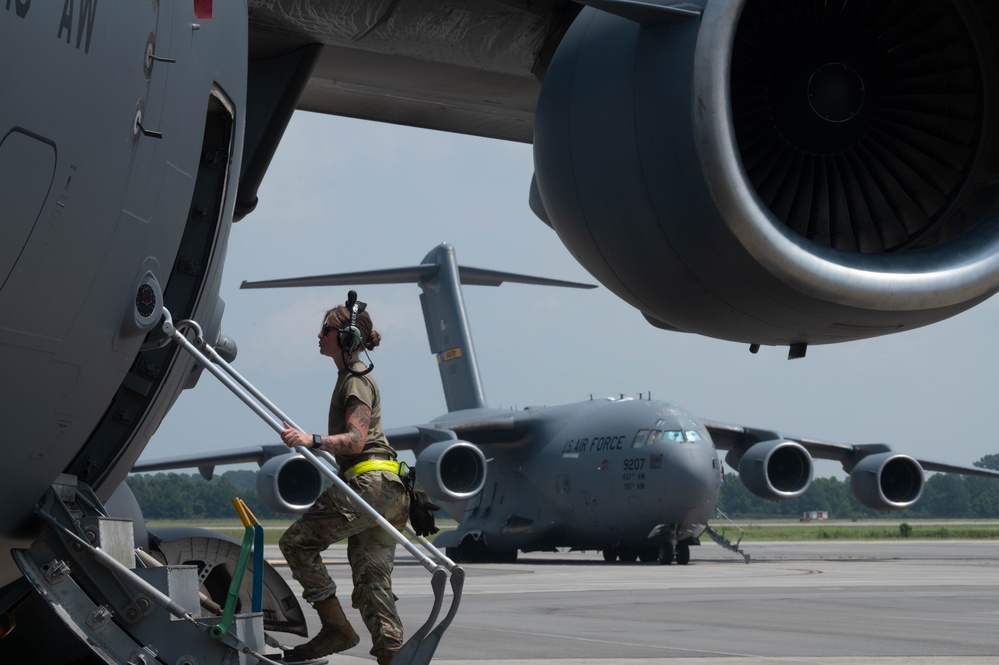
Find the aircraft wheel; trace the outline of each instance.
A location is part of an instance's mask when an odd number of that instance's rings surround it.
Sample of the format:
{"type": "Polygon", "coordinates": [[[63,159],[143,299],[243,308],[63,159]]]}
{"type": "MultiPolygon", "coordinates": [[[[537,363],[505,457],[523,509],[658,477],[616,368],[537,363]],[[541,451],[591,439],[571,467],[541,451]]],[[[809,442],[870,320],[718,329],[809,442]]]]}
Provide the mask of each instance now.
{"type": "Polygon", "coordinates": [[[518,550],[514,549],[515,550],[499,551],[493,553],[493,559],[495,563],[516,563],[518,556],[518,550]]]}
{"type": "Polygon", "coordinates": [[[643,546],[638,549],[638,554],[640,562],[648,563],[657,561],[659,552],[657,546],[643,546]]]}
{"type": "Polygon", "coordinates": [[[689,564],[690,558],[690,548],[688,544],[684,543],[677,544],[676,560],[679,565],[685,565],[689,564]]]}
{"type": "Polygon", "coordinates": [[[602,551],[604,562],[614,562],[617,558],[617,552],[616,548],[607,548],[602,551]]]}
{"type": "Polygon", "coordinates": [[[482,542],[471,537],[465,537],[456,549],[457,559],[446,551],[445,553],[453,560],[457,562],[474,563],[484,563],[489,562],[490,553],[487,551],[482,542]]]}
{"type": "Polygon", "coordinates": [[[659,546],[657,562],[661,565],[670,565],[673,561],[674,556],[673,547],[667,543],[659,546]]]}
{"type": "Polygon", "coordinates": [[[636,561],[638,557],[638,552],[636,548],[629,547],[627,548],[619,548],[619,560],[623,563],[631,563],[636,561]]]}

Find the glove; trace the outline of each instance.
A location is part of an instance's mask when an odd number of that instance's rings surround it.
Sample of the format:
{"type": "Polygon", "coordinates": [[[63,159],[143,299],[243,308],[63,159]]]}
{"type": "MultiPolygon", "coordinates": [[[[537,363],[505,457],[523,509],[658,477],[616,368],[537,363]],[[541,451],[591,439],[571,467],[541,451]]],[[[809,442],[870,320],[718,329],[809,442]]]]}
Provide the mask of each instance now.
{"type": "Polygon", "coordinates": [[[440,510],[440,506],[432,503],[425,491],[411,487],[409,488],[410,504],[409,519],[414,531],[419,536],[424,537],[440,532],[435,523],[435,512],[440,510]]]}

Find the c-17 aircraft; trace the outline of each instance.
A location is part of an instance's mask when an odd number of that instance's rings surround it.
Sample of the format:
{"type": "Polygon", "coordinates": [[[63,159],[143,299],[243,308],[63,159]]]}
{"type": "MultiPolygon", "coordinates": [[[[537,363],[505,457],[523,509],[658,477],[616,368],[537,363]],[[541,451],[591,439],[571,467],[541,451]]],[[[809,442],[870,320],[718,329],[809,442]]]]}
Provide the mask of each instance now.
{"type": "MultiPolygon", "coordinates": [[[[464,561],[515,561],[519,552],[560,549],[601,550],[605,559],[687,564],[717,505],[723,472],[717,449],[728,450],[726,459],[753,494],[772,500],[792,499],[806,492],[813,478],[813,458],[837,460],[849,474],[854,495],[866,506],[884,511],[909,509],[919,501],[924,487],[923,469],[999,478],[999,472],[914,459],[883,444],[849,445],[787,435],[778,431],[733,425],[701,419],[674,404],[653,399],[611,398],[512,411],[487,407],[464,304],[462,284],[500,286],[504,281],[571,287],[587,285],[459,266],[452,246],[441,243],[416,266],[242,283],[242,288],[260,288],[417,283],[431,352],[435,354],[449,412],[424,424],[385,430],[394,448],[415,453],[417,484],[443,505],[459,526],[438,536],[434,544],[448,548],[449,555],[464,561]]],[[[197,467],[209,478],[217,464],[254,461],[261,466],[257,483],[260,496],[271,509],[286,513],[303,512],[317,499],[323,485],[315,470],[282,444],[240,448],[138,462],[135,472],[197,467]]]]}
{"type": "MultiPolygon", "coordinates": [[[[13,555],[23,551],[74,562],[89,555],[52,534],[79,527],[81,513],[97,522],[180,392],[198,383],[198,363],[161,341],[161,313],[200,322],[207,338],[223,350],[220,280],[232,223],[250,214],[275,149],[295,109],[521,142],[534,145],[536,174],[527,200],[589,272],[658,326],[748,343],[786,345],[799,357],[807,346],[888,334],[944,319],[989,298],[999,286],[999,227],[996,220],[996,48],[999,9],[984,0],[691,0],[684,2],[624,0],[372,0],[152,0],[136,2],[9,0],[0,3],[0,355],[4,462],[0,475],[0,658],[6,662],[17,639],[50,663],[80,659],[67,641],[48,639],[51,614],[13,555]]],[[[96,607],[113,607],[111,624],[138,608],[108,575],[80,564],[68,575],[96,607]]],[[[172,542],[181,553],[201,542],[182,535],[172,542]]],[[[82,627],[89,611],[70,615],[82,627]]]]}

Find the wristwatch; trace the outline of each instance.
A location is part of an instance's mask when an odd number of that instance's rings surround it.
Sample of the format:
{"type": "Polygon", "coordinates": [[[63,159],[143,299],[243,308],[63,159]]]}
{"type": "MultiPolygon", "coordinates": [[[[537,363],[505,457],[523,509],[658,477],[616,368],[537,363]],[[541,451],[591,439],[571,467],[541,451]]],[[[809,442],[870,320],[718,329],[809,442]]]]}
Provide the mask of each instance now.
{"type": "Polygon", "coordinates": [[[317,448],[321,446],[322,444],[322,436],[318,434],[314,434],[313,437],[313,448],[317,448]]]}

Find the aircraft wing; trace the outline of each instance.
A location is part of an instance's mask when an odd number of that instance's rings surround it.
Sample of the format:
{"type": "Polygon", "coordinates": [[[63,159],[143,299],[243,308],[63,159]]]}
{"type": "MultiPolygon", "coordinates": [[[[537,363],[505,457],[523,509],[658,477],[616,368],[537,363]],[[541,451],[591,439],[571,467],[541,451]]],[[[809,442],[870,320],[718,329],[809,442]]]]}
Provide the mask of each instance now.
{"type": "Polygon", "coordinates": [[[414,450],[439,441],[460,439],[487,448],[490,444],[501,443],[508,447],[525,444],[532,439],[533,432],[530,415],[523,412],[511,412],[498,415],[493,412],[477,417],[464,417],[456,419],[441,418],[428,425],[385,430],[386,435],[395,450],[414,450]]]}
{"type": "Polygon", "coordinates": [[[286,454],[294,454],[285,444],[270,444],[206,452],[197,454],[176,456],[144,461],[140,459],[132,468],[132,472],[146,472],[190,468],[197,468],[202,476],[207,480],[211,480],[216,466],[245,463],[256,463],[262,465],[272,458],[286,454]]]}
{"type": "Polygon", "coordinates": [[[346,2],[342,0],[249,0],[249,50],[251,71],[311,45],[322,44],[297,103],[297,109],[521,142],[532,142],[535,110],[540,89],[539,71],[582,6],[565,0],[538,0],[528,3],[498,2],[494,0],[346,2]]]}
{"type": "MultiPolygon", "coordinates": [[[[889,445],[881,443],[867,444],[848,444],[790,435],[776,431],[742,426],[712,421],[702,421],[709,432],[717,448],[735,452],[739,457],[753,445],[761,442],[778,440],[793,441],[802,445],[813,458],[836,461],[842,464],[845,471],[850,472],[860,460],[870,455],[893,451],[889,445]]],[[[999,478],[999,471],[914,458],[924,470],[982,477],[999,478]]]]}
{"type": "MultiPolygon", "coordinates": [[[[385,435],[396,450],[417,452],[436,442],[464,440],[474,444],[487,446],[491,443],[502,442],[507,446],[527,442],[530,438],[530,418],[518,411],[496,417],[487,414],[482,417],[466,417],[445,422],[439,421],[427,425],[398,427],[385,430],[385,435]]],[[[146,460],[141,459],[132,467],[132,472],[146,472],[197,468],[206,481],[212,479],[215,467],[235,464],[254,463],[262,466],[273,458],[297,454],[282,443],[276,443],[146,460]]]]}
{"type": "MultiPolygon", "coordinates": [[[[509,446],[530,441],[529,418],[509,416],[490,418],[484,412],[483,417],[469,417],[455,423],[435,424],[388,429],[385,433],[393,447],[401,451],[412,451],[417,457],[417,468],[426,461],[428,473],[422,473],[421,486],[435,498],[451,501],[465,501],[480,491],[485,479],[488,460],[476,444],[504,441],[509,446]]],[[[260,467],[257,477],[257,491],[264,504],[272,510],[283,513],[301,513],[314,503],[327,484],[319,470],[300,455],[283,444],[271,444],[172,457],[138,462],[131,471],[138,472],[196,468],[205,480],[211,480],[216,466],[252,462],[260,467]]]]}
{"type": "Polygon", "coordinates": [[[337,0],[248,0],[248,84],[243,166],[239,181],[235,218],[240,219],[256,207],[258,189],[293,112],[300,110],[526,143],[533,142],[536,110],[543,75],[560,40],[583,6],[569,0],[534,0],[528,3],[488,0],[381,0],[366,2],[337,0]]]}

